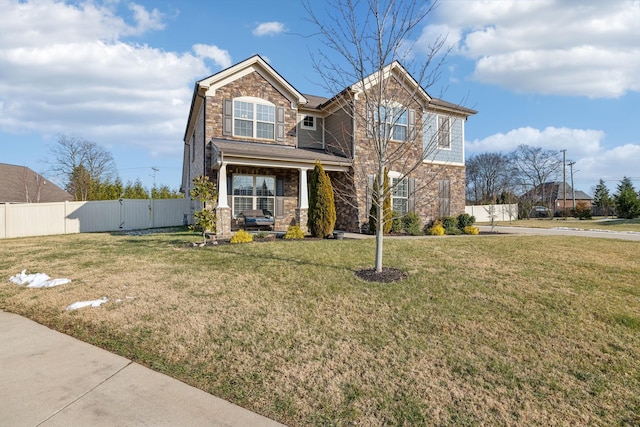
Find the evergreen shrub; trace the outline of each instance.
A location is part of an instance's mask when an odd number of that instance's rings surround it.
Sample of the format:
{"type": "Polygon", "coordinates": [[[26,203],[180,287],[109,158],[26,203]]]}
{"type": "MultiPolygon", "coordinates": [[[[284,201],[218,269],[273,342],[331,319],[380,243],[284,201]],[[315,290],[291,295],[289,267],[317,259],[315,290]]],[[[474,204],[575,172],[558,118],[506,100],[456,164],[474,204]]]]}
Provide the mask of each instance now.
{"type": "Polygon", "coordinates": [[[229,242],[233,244],[238,243],[249,243],[253,241],[253,235],[244,230],[238,230],[238,231],[234,233],[229,242]]]}
{"type": "Polygon", "coordinates": [[[301,228],[297,225],[293,225],[288,227],[287,231],[284,236],[284,239],[291,240],[297,240],[302,239],[304,238],[304,234],[301,228]]]}

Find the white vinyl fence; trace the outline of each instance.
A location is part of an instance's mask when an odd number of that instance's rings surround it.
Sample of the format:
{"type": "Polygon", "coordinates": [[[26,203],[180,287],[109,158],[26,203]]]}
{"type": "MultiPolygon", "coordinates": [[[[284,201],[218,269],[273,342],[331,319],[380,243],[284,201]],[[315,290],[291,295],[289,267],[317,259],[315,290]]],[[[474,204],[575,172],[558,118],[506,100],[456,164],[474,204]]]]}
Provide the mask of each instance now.
{"type": "Polygon", "coordinates": [[[465,206],[465,213],[469,214],[475,217],[477,222],[490,222],[493,214],[494,220],[502,222],[506,221],[517,220],[518,216],[518,204],[496,204],[494,205],[477,205],[465,206]]]}
{"type": "Polygon", "coordinates": [[[183,225],[188,217],[193,214],[191,208],[191,202],[187,199],[165,199],[157,200],[147,199],[141,200],[121,199],[110,201],[73,202],[13,204],[0,204],[0,238],[7,238],[88,232],[101,232],[131,229],[140,229],[175,226],[183,225]]]}

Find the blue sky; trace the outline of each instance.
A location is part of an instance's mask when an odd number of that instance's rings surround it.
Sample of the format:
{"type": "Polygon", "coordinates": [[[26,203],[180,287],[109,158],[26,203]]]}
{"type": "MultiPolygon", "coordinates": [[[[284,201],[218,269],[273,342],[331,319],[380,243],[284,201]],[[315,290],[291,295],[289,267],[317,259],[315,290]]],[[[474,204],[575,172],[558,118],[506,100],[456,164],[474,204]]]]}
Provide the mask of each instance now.
{"type": "MultiPolygon", "coordinates": [[[[56,135],[67,134],[93,141],[113,153],[122,181],[141,179],[147,187],[152,187],[155,173],[156,184],[176,189],[180,184],[183,138],[194,82],[258,53],[300,92],[326,96],[310,63],[310,53],[322,47],[300,1],[130,1],[106,0],[102,1],[0,0],[0,163],[25,165],[53,179],[47,172],[56,135]]],[[[480,111],[466,125],[466,154],[493,151],[510,152],[521,143],[567,151],[567,159],[574,161],[574,187],[589,193],[602,177],[613,192],[619,180],[628,175],[640,189],[640,0],[486,0],[443,0],[437,10],[426,20],[420,38],[425,41],[444,34],[452,50],[438,84],[426,90],[433,95],[480,111]]],[[[320,13],[324,2],[312,0],[320,13]]]]}

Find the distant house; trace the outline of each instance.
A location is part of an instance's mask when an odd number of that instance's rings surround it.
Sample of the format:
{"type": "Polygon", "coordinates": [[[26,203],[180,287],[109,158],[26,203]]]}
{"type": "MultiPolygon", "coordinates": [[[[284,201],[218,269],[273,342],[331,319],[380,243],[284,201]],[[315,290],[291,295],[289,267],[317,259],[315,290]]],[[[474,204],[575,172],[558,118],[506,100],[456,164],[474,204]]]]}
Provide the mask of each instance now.
{"type": "Polygon", "coordinates": [[[571,186],[565,183],[556,181],[542,184],[527,192],[520,197],[520,202],[534,206],[544,206],[550,209],[555,214],[561,214],[566,209],[567,213],[580,202],[584,203],[587,208],[592,208],[592,199],[589,195],[582,191],[573,189],[571,186]]]}
{"type": "Polygon", "coordinates": [[[394,188],[392,199],[393,210],[402,215],[412,211],[425,223],[433,218],[463,213],[465,206],[464,126],[467,118],[477,112],[430,96],[397,61],[375,74],[329,98],[302,94],[258,55],[196,82],[184,137],[183,174],[181,189],[188,195],[193,178],[201,174],[209,176],[219,189],[217,234],[226,235],[239,228],[244,213],[259,210],[273,219],[274,229],[284,230],[292,223],[306,228],[308,203],[308,176],[318,159],[335,185],[345,189],[344,197],[336,199],[337,229],[359,232],[367,222],[371,203],[376,161],[370,141],[373,131],[389,132],[392,148],[407,144],[406,157],[397,160],[390,168],[388,176],[394,188]],[[371,89],[382,77],[396,94],[404,94],[405,105],[392,101],[383,111],[367,111],[365,92],[371,89]],[[384,121],[368,126],[360,118],[382,116],[384,121]],[[402,165],[415,163],[420,165],[406,176],[402,174],[402,165]],[[432,141],[438,142],[432,153],[428,149],[432,141]]]}
{"type": "Polygon", "coordinates": [[[43,203],[52,202],[73,201],[73,196],[39,174],[27,167],[0,163],[0,203],[43,203]]]}

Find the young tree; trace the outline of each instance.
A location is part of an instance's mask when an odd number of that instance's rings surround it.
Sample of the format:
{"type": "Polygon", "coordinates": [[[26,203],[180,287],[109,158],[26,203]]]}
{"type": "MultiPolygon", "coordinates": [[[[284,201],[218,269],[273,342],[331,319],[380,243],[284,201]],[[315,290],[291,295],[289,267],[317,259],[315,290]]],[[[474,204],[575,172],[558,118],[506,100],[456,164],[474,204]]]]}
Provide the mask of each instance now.
{"type": "Polygon", "coordinates": [[[115,161],[110,153],[95,143],[72,136],[62,134],[57,137],[56,144],[50,149],[56,160],[51,165],[51,172],[65,180],[65,186],[70,193],[74,195],[76,200],[89,200],[91,186],[96,183],[109,181],[116,173],[115,161]]]}
{"type": "Polygon", "coordinates": [[[640,216],[640,200],[630,178],[625,176],[618,186],[616,195],[615,196],[615,203],[617,216],[621,218],[631,219],[640,216]]]}
{"type": "MultiPolygon", "coordinates": [[[[387,234],[390,232],[393,225],[393,215],[391,197],[391,193],[389,190],[389,182],[388,171],[385,170],[383,185],[383,194],[385,194],[384,200],[380,203],[377,190],[374,185],[372,196],[372,205],[369,212],[369,232],[375,234],[380,223],[377,215],[382,211],[383,219],[382,223],[383,225],[383,234],[387,234]],[[378,209],[381,203],[382,209],[378,209]]],[[[378,178],[374,178],[374,182],[378,178]]]]}
{"type": "MultiPolygon", "coordinates": [[[[367,155],[373,158],[374,164],[366,164],[368,170],[354,171],[350,181],[362,186],[367,180],[367,176],[374,175],[376,179],[371,190],[379,196],[373,205],[377,211],[375,262],[375,272],[382,272],[383,243],[385,218],[383,203],[395,186],[384,187],[385,170],[401,171],[399,182],[422,164],[424,159],[437,147],[437,143],[424,148],[415,130],[401,136],[392,134],[397,124],[411,122],[410,113],[426,89],[438,80],[440,68],[446,56],[443,52],[444,39],[439,37],[421,50],[416,48],[416,42],[426,17],[434,10],[438,1],[424,2],[413,0],[370,0],[359,2],[348,0],[328,0],[322,3],[327,19],[317,13],[318,3],[305,0],[304,5],[310,21],[317,29],[327,50],[320,50],[317,57],[312,57],[313,66],[319,74],[327,92],[340,94],[336,99],[346,116],[363,125],[367,134],[366,139],[359,135],[346,135],[344,151],[349,153],[351,138],[357,138],[367,144],[367,155]],[[413,81],[394,79],[390,71],[394,61],[402,62],[402,66],[411,73],[413,81]],[[405,143],[396,143],[399,138],[405,143]]],[[[340,198],[348,203],[347,191],[340,198]]]]}
{"type": "Polygon", "coordinates": [[[330,179],[319,161],[317,160],[310,180],[308,218],[308,227],[314,237],[327,237],[333,234],[336,218],[336,213],[333,189],[330,179]]]}
{"type": "Polygon", "coordinates": [[[604,180],[600,179],[598,184],[595,188],[594,193],[593,203],[599,210],[599,214],[604,214],[602,215],[608,216],[611,214],[611,210],[614,204],[604,180]]]}
{"type": "Polygon", "coordinates": [[[201,229],[203,238],[203,243],[206,243],[206,233],[209,231],[215,234],[217,217],[215,211],[215,202],[218,198],[218,194],[216,184],[210,181],[208,176],[200,175],[193,179],[193,187],[190,191],[191,198],[195,199],[202,203],[202,210],[195,212],[195,219],[196,225],[201,229]]]}

